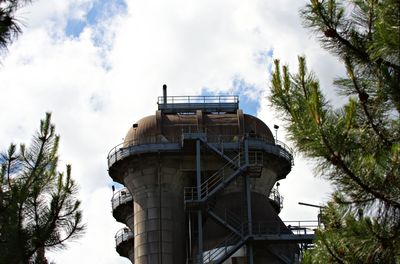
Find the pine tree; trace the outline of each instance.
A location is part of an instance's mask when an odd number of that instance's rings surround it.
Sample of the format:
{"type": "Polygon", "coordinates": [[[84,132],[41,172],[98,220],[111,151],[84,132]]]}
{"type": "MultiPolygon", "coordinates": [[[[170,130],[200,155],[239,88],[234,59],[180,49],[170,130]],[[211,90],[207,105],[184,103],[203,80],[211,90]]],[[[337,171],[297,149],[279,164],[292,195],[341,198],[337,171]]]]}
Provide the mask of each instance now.
{"type": "MultiPolygon", "coordinates": [[[[326,99],[315,75],[307,69],[304,57],[299,57],[298,73],[290,73],[287,66],[280,67],[279,60],[275,60],[275,68],[272,76],[270,101],[280,115],[284,117],[289,137],[297,150],[306,157],[314,159],[317,163],[316,172],[331,182],[335,189],[322,215],[323,227],[316,231],[315,248],[305,254],[303,263],[400,263],[400,81],[400,0],[313,0],[300,11],[305,25],[313,30],[324,48],[336,56],[344,64],[348,75],[333,82],[337,93],[346,99],[344,105],[335,107],[326,99]]],[[[322,87],[327,90],[331,87],[322,87]]]]}
{"type": "Polygon", "coordinates": [[[1,155],[0,160],[1,167],[0,176],[0,263],[47,263],[45,253],[46,249],[57,249],[65,247],[65,241],[77,238],[83,234],[85,226],[82,222],[82,218],[80,206],[80,201],[76,199],[77,186],[71,177],[71,166],[67,164],[66,173],[57,171],[59,136],[55,134],[55,128],[51,121],[51,114],[47,112],[45,120],[41,120],[40,129],[34,136],[31,144],[28,148],[22,144],[18,152],[15,144],[11,144],[7,152],[1,155]]]}
{"type": "Polygon", "coordinates": [[[21,26],[21,22],[17,19],[15,14],[17,10],[30,1],[28,0],[0,0],[0,51],[7,48],[7,45],[11,43],[22,31],[21,26]]]}

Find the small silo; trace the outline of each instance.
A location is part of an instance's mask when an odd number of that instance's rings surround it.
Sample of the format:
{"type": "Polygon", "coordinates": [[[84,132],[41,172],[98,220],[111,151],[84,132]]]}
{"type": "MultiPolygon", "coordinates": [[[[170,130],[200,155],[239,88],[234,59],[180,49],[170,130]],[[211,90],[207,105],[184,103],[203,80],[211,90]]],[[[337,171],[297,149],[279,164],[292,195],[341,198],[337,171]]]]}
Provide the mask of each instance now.
{"type": "Polygon", "coordinates": [[[127,187],[115,193],[112,200],[113,214],[118,221],[125,223],[127,227],[116,234],[117,251],[121,255],[127,257],[135,264],[233,263],[294,263],[300,252],[297,243],[311,240],[307,235],[296,236],[284,224],[278,215],[281,208],[281,198],[273,187],[278,180],[284,179],[291,169],[293,158],[288,148],[275,140],[269,128],[258,118],[245,114],[239,108],[239,100],[237,96],[167,96],[164,86],[164,95],[158,99],[158,109],[154,115],[145,117],[132,125],[127,134],[123,143],[113,148],[108,155],[109,174],[113,180],[127,187]]]}

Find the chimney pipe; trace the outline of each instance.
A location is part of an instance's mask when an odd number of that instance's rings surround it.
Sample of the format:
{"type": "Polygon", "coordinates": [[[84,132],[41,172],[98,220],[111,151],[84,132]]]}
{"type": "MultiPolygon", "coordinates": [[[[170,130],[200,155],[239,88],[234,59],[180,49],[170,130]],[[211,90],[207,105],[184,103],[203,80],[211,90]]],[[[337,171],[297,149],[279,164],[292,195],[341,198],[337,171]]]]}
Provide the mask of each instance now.
{"type": "Polygon", "coordinates": [[[163,103],[166,104],[167,104],[167,86],[165,83],[163,86],[163,103]]]}

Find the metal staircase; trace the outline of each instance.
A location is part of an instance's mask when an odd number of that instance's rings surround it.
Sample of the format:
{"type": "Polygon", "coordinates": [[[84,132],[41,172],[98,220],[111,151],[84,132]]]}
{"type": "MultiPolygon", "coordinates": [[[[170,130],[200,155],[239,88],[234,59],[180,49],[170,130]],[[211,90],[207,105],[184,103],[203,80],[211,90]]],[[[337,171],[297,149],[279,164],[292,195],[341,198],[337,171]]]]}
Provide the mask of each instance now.
{"type": "Polygon", "coordinates": [[[224,218],[222,218],[216,214],[211,210],[207,210],[208,215],[210,215],[213,220],[218,223],[225,228],[231,232],[218,244],[213,247],[215,249],[203,255],[203,264],[218,264],[222,263],[232,255],[246,243],[246,239],[244,229],[247,227],[242,223],[241,219],[232,212],[226,209],[224,213],[224,218]]]}
{"type": "MultiPolygon", "coordinates": [[[[224,165],[209,177],[202,181],[198,179],[198,184],[194,187],[184,187],[184,198],[185,208],[196,208],[201,211],[206,208],[205,204],[210,204],[217,193],[219,193],[232,182],[240,176],[253,177],[260,177],[263,169],[263,153],[260,151],[248,151],[245,141],[241,142],[244,145],[238,144],[238,151],[224,151],[222,144],[219,149],[217,144],[213,144],[207,141],[207,136],[203,133],[185,133],[183,138],[187,140],[197,140],[210,151],[217,155],[223,161],[224,165]]],[[[239,218],[231,212],[226,212],[224,217],[219,216],[208,206],[206,210],[207,214],[217,223],[218,223],[229,231],[229,235],[210,250],[205,253],[199,252],[197,258],[193,263],[221,263],[227,259],[246,243],[243,230],[246,229],[239,218]]],[[[201,174],[197,171],[197,175],[201,174]]],[[[200,144],[197,144],[198,149],[200,144]]]]}
{"type": "Polygon", "coordinates": [[[210,209],[206,211],[214,220],[215,221],[233,233],[240,237],[243,237],[243,225],[241,221],[234,213],[227,210],[225,210],[225,213],[224,218],[222,218],[216,214],[210,209]]]}
{"type": "Polygon", "coordinates": [[[202,263],[207,264],[220,264],[222,263],[232,255],[245,244],[246,241],[234,233],[231,233],[223,240],[214,246],[214,249],[207,252],[207,253],[203,254],[202,263]]]}
{"type": "MultiPolygon", "coordinates": [[[[185,205],[190,207],[192,204],[196,204],[206,202],[216,194],[230,184],[234,180],[239,176],[245,174],[243,173],[248,172],[249,165],[245,163],[243,159],[243,155],[240,154],[232,160],[228,162],[212,175],[207,179],[201,183],[200,188],[200,196],[198,193],[198,187],[185,187],[184,190],[185,205]]],[[[260,172],[262,170],[257,170],[260,172]]]]}
{"type": "Polygon", "coordinates": [[[291,232],[287,233],[287,228],[282,228],[282,222],[264,223],[254,223],[251,216],[251,201],[250,178],[257,178],[261,176],[263,168],[263,152],[259,151],[248,151],[247,138],[237,144],[237,148],[223,149],[225,145],[207,141],[207,134],[203,132],[194,131],[194,133],[184,133],[182,143],[185,141],[193,147],[193,141],[196,141],[196,186],[188,187],[184,187],[184,200],[185,208],[192,212],[197,211],[197,231],[198,249],[197,256],[189,263],[198,264],[221,264],[231,256],[244,245],[250,248],[247,253],[250,259],[252,259],[252,245],[248,242],[254,240],[275,241],[310,244],[314,238],[314,234],[294,234],[291,232]],[[246,197],[246,210],[244,221],[232,212],[225,210],[223,217],[214,211],[216,196],[238,177],[243,177],[246,197]],[[203,213],[205,213],[216,223],[221,225],[229,233],[226,237],[214,245],[211,250],[203,252],[202,237],[203,213]],[[205,179],[201,176],[200,154],[200,150],[202,146],[206,148],[205,150],[210,151],[220,158],[223,164],[215,173],[205,179]]]}
{"type": "MultiPolygon", "coordinates": [[[[184,198],[185,206],[188,207],[206,202],[216,194],[227,186],[239,176],[243,176],[247,173],[250,177],[261,177],[263,157],[262,152],[253,151],[249,153],[249,159],[246,164],[246,159],[244,154],[240,153],[232,159],[221,152],[216,152],[227,162],[221,168],[200,184],[200,195],[198,195],[198,187],[184,187],[184,198]]],[[[207,144],[208,147],[213,145],[207,144]]],[[[213,147],[212,150],[217,149],[213,147]]]]}

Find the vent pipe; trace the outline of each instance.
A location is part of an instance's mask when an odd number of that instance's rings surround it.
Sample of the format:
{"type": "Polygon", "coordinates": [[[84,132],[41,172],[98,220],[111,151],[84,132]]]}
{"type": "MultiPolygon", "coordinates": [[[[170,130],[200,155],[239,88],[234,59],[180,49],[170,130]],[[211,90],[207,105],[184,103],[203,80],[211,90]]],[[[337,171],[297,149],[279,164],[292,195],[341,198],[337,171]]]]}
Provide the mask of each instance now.
{"type": "Polygon", "coordinates": [[[167,102],[167,86],[165,83],[163,86],[163,102],[166,106],[167,102]]]}

